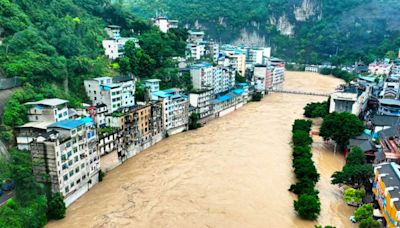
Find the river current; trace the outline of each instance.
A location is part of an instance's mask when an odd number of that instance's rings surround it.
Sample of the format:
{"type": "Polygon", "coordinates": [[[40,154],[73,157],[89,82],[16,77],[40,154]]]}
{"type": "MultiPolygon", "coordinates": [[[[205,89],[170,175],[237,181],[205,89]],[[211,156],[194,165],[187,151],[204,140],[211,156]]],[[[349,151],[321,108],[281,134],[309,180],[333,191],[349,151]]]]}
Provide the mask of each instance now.
{"type": "MultiPolygon", "coordinates": [[[[316,224],[331,225],[338,227],[353,227],[348,218],[354,210],[344,203],[338,187],[330,184],[330,177],[334,171],[339,170],[345,164],[342,155],[334,154],[329,146],[324,144],[318,136],[314,136],[313,156],[321,177],[317,187],[320,192],[322,210],[318,222],[307,222],[299,219],[295,214],[293,207],[295,196],[287,190],[293,181],[293,172],[291,166],[291,126],[295,118],[302,118],[303,107],[309,102],[322,101],[327,98],[292,94],[272,94],[265,97],[261,102],[248,104],[236,111],[226,116],[212,121],[200,129],[171,136],[131,159],[109,173],[104,180],[69,207],[65,219],[49,223],[47,227],[155,227],[280,227],[312,227],[316,224]]],[[[286,72],[285,89],[321,92],[332,92],[342,82],[337,79],[312,73],[286,72]]]]}

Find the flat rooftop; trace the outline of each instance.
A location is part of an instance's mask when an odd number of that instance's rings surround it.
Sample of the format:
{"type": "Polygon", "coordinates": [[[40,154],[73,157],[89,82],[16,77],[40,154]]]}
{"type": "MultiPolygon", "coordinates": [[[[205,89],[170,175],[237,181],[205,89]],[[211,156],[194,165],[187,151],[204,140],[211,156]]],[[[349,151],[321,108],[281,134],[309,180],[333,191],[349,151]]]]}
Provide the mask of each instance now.
{"type": "Polygon", "coordinates": [[[24,104],[27,105],[35,105],[52,106],[56,106],[68,103],[68,101],[66,100],[61,99],[57,98],[53,98],[51,99],[46,99],[38,101],[32,102],[28,102],[24,104]]]}

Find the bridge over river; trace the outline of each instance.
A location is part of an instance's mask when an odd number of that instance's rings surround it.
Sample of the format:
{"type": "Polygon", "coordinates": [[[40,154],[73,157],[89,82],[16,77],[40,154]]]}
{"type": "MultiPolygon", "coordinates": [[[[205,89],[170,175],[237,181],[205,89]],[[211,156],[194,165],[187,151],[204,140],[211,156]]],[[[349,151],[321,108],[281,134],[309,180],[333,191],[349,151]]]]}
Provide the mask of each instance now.
{"type": "Polygon", "coordinates": [[[316,96],[329,97],[330,95],[330,93],[316,92],[300,91],[296,90],[284,89],[274,89],[270,90],[267,90],[268,93],[279,93],[296,94],[303,95],[316,96]]]}

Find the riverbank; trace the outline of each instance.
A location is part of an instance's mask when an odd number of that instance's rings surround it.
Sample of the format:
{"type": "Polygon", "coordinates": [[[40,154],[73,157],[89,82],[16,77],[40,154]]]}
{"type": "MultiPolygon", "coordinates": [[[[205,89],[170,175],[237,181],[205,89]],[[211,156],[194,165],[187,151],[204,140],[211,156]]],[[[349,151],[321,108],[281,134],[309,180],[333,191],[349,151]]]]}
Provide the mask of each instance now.
{"type": "MultiPolygon", "coordinates": [[[[104,180],[68,208],[67,217],[63,220],[49,223],[48,227],[203,227],[311,227],[317,223],[302,221],[295,215],[292,204],[295,196],[287,190],[293,181],[291,165],[291,148],[288,143],[291,137],[291,126],[294,120],[302,117],[303,108],[308,102],[323,101],[324,97],[317,97],[276,93],[265,97],[263,101],[248,104],[239,110],[224,117],[212,121],[200,129],[172,136],[143,152],[109,173],[104,180]]],[[[332,153],[329,149],[314,142],[314,157],[321,179],[317,186],[320,192],[322,210],[319,223],[325,225],[334,225],[346,228],[349,224],[347,212],[342,208],[347,207],[343,201],[337,187],[330,184],[330,175],[344,164],[344,159],[332,153]]],[[[284,88],[308,91],[325,92],[332,92],[341,81],[334,78],[311,73],[287,72],[284,88]]]]}

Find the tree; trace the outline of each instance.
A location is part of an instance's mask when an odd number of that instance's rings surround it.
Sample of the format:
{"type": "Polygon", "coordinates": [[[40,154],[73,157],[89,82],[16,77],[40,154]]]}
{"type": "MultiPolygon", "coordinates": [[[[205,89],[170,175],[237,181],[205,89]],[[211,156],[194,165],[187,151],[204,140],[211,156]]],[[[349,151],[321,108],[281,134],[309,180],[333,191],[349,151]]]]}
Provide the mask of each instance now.
{"type": "Polygon", "coordinates": [[[65,203],[64,202],[64,198],[61,193],[54,193],[50,198],[48,202],[47,218],[50,219],[61,219],[65,217],[66,209],[65,203]]]}
{"type": "Polygon", "coordinates": [[[356,221],[361,222],[361,221],[370,217],[372,217],[373,213],[373,205],[371,204],[365,204],[358,208],[357,208],[354,214],[355,218],[356,221]]]}
{"type": "Polygon", "coordinates": [[[324,117],[320,131],[320,135],[326,140],[331,139],[335,141],[338,145],[340,150],[344,150],[348,143],[350,139],[355,137],[361,134],[364,129],[363,122],[359,120],[356,116],[350,113],[345,112],[343,113],[338,113],[334,112],[324,117]]]}
{"type": "Polygon", "coordinates": [[[292,127],[292,132],[294,132],[298,130],[303,130],[301,131],[309,132],[311,131],[312,121],[310,120],[296,119],[292,127]]]}
{"type": "Polygon", "coordinates": [[[346,203],[350,204],[354,203],[361,204],[364,196],[365,196],[365,190],[363,189],[359,189],[350,188],[346,189],[343,196],[346,203]]]}
{"type": "Polygon", "coordinates": [[[319,192],[314,189],[315,185],[315,182],[307,177],[305,177],[297,182],[297,183],[290,186],[289,191],[290,191],[298,195],[306,194],[311,195],[315,195],[319,192]]]}
{"type": "Polygon", "coordinates": [[[359,228],[380,228],[381,226],[381,225],[378,221],[374,220],[371,216],[366,219],[362,220],[359,224],[359,228]]]}
{"type": "Polygon", "coordinates": [[[356,146],[352,148],[351,152],[347,155],[346,160],[346,164],[349,165],[360,165],[367,164],[366,157],[364,153],[360,147],[356,146]]]}
{"type": "Polygon", "coordinates": [[[297,201],[294,201],[294,207],[299,216],[305,219],[310,220],[315,220],[318,216],[320,213],[320,202],[316,195],[312,195],[302,194],[297,201]]]}
{"type": "Polygon", "coordinates": [[[201,124],[199,122],[200,118],[200,114],[195,112],[194,112],[190,115],[189,120],[189,130],[190,130],[199,129],[197,128],[201,127],[201,124]]]}
{"type": "Polygon", "coordinates": [[[298,146],[307,146],[311,144],[312,144],[313,141],[308,132],[299,130],[293,132],[292,139],[293,145],[298,146]]]}
{"type": "Polygon", "coordinates": [[[360,148],[354,147],[346,159],[347,163],[346,164],[341,171],[335,172],[332,176],[332,184],[337,184],[341,183],[350,185],[354,185],[361,186],[359,185],[368,186],[369,182],[368,180],[373,176],[373,169],[371,165],[367,164],[366,160],[365,155],[360,148]]]}

